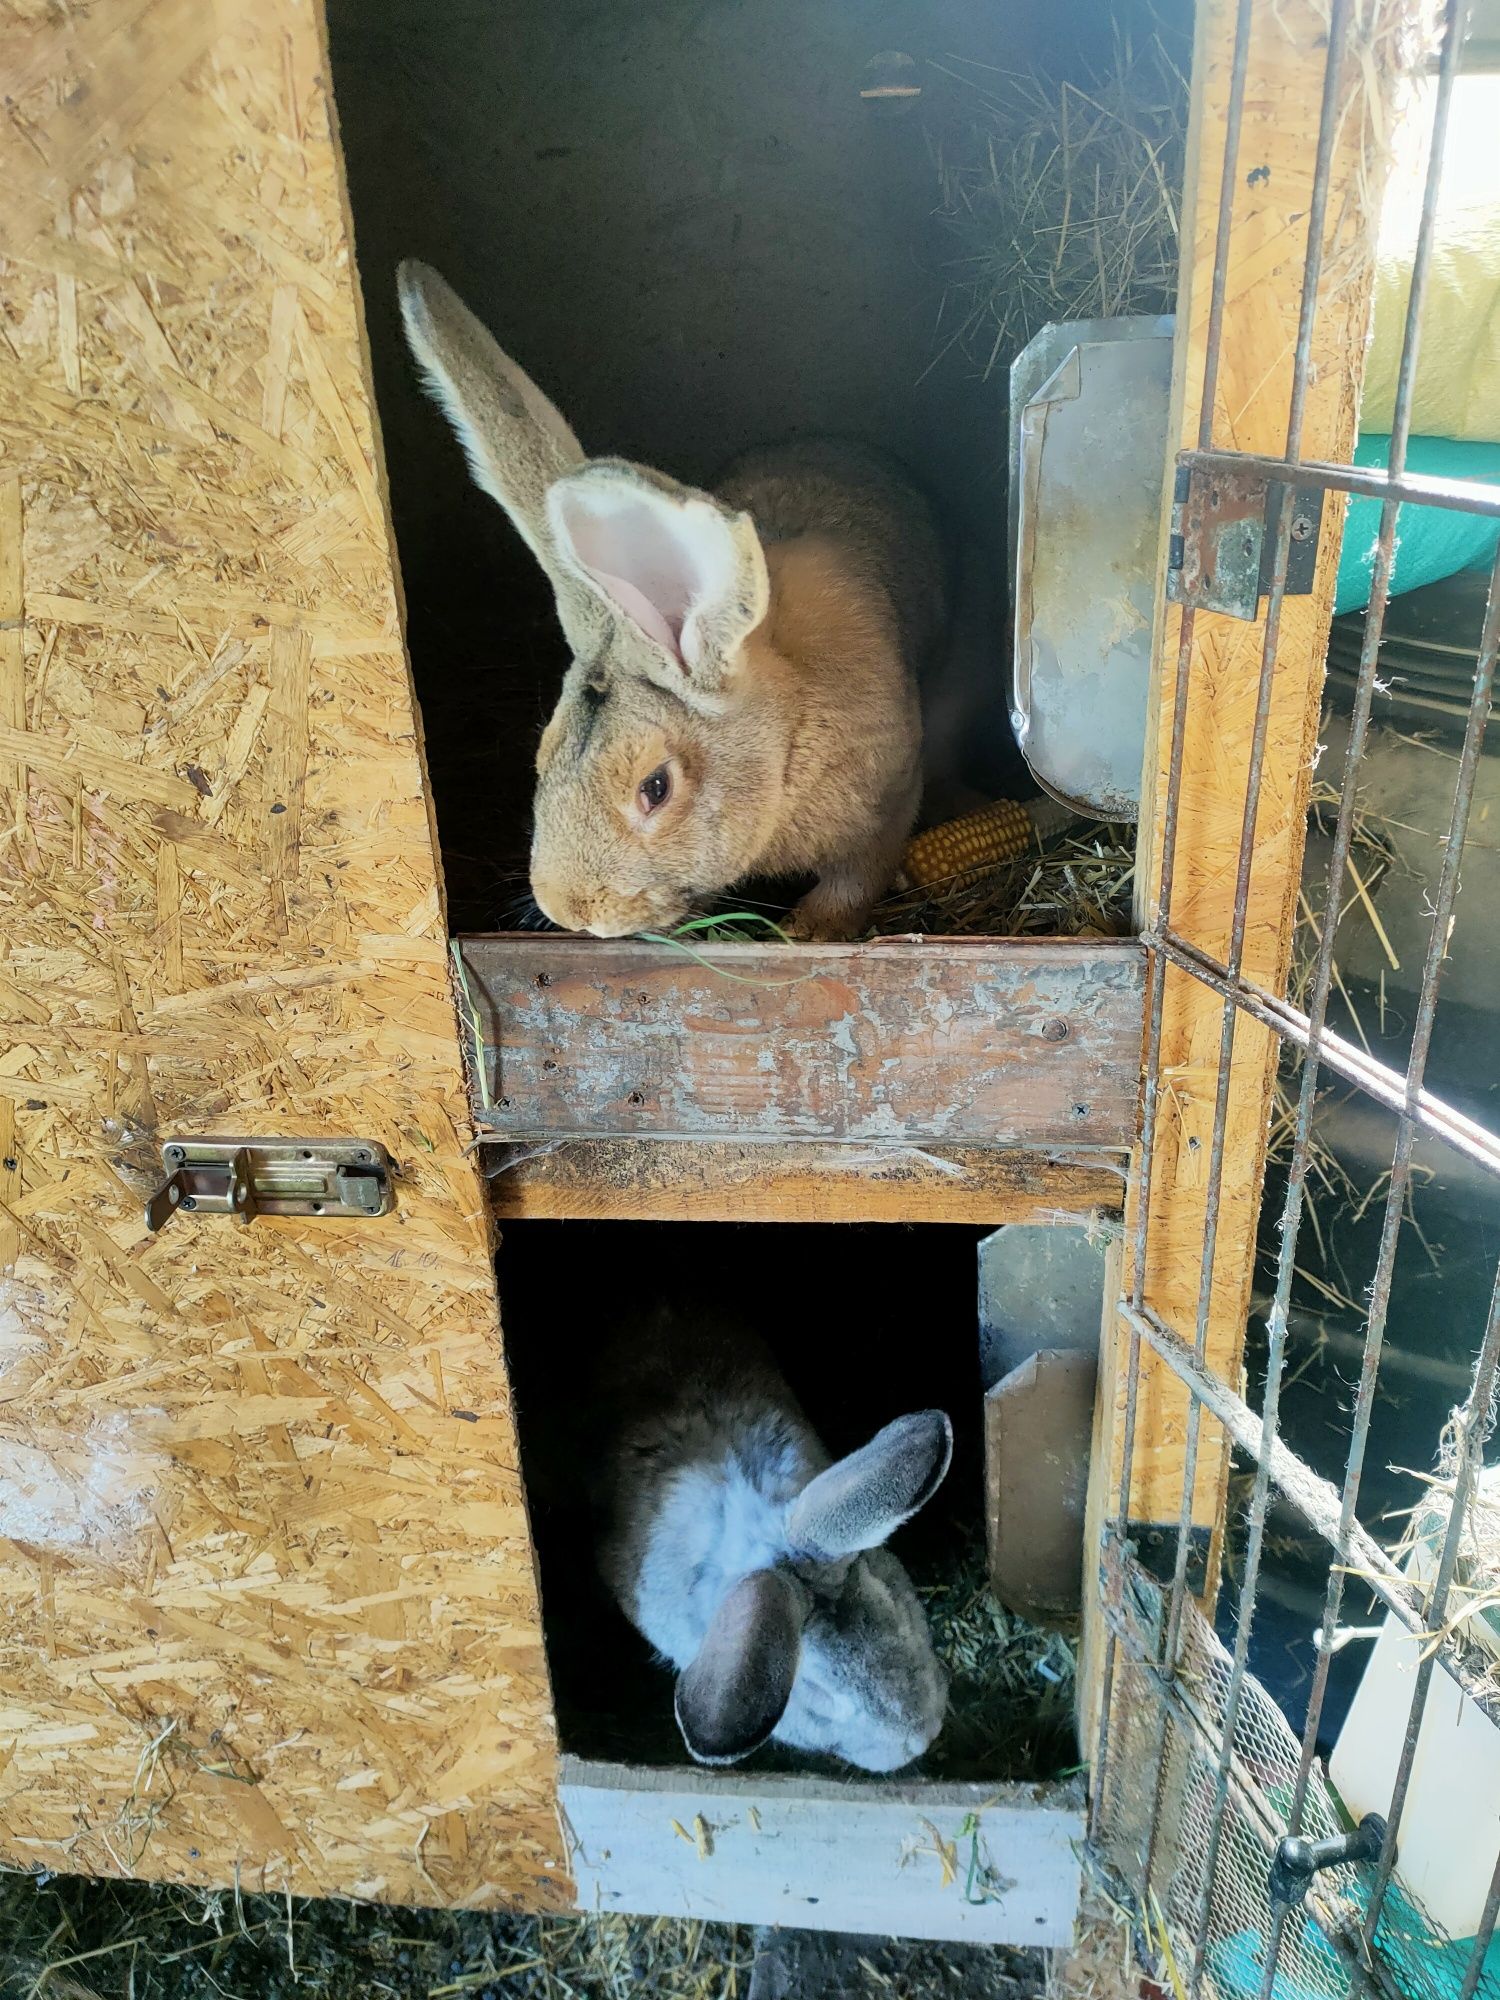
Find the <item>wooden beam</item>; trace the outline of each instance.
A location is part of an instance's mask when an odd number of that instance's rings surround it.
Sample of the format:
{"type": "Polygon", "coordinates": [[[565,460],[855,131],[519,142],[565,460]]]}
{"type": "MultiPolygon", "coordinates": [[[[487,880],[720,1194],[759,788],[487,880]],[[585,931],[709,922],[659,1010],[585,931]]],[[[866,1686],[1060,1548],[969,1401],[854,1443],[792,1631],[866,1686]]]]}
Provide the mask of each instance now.
{"type": "MultiPolygon", "coordinates": [[[[1230,179],[1233,203],[1212,437],[1215,447],[1279,455],[1285,448],[1328,36],[1327,8],[1312,0],[1252,9],[1243,137],[1230,179]]],[[[1351,26],[1342,66],[1323,262],[1302,441],[1304,457],[1346,462],[1354,441],[1373,271],[1373,231],[1381,193],[1392,0],[1351,26]]],[[[1220,961],[1227,955],[1265,629],[1265,600],[1254,623],[1199,611],[1193,633],[1170,927],[1220,961]]],[[[1309,788],[1341,532],[1341,507],[1326,506],[1312,594],[1284,600],[1253,853],[1243,965],[1248,978],[1284,991],[1293,944],[1309,788]]],[[[1143,1282],[1145,1302],[1190,1343],[1196,1334],[1219,1060],[1222,1003],[1203,984],[1165,966],[1159,1117],[1143,1282]]],[[[1235,0],[1203,0],[1197,11],[1168,493],[1177,450],[1198,444],[1235,25],[1235,0]]],[[[1205,1333],[1208,1365],[1238,1387],[1254,1261],[1276,1043],[1269,1031],[1242,1017],[1233,1043],[1217,1251],[1205,1333]]],[[[1129,1511],[1134,1520],[1177,1524],[1186,1476],[1187,1397],[1168,1370],[1142,1351],[1129,1511]]],[[[1182,616],[1169,605],[1159,619],[1137,878],[1154,908],[1164,860],[1164,820],[1182,616]]],[[[1129,1337],[1108,1313],[1090,1504],[1094,1535],[1119,1504],[1129,1337]]],[[[1192,1494],[1192,1520],[1217,1534],[1223,1517],[1229,1454],[1221,1428],[1205,1417],[1192,1494]]],[[[1084,1704],[1096,1699],[1102,1638],[1096,1615],[1089,1633],[1084,1704]]],[[[1129,1295],[1135,1202],[1127,1213],[1120,1289],[1129,1295]]]]}
{"type": "Polygon", "coordinates": [[[950,1783],[898,1777],[892,1780],[612,1764],[565,1756],[560,1791],[582,1909],[694,1917],[706,1920],[1053,1948],[1072,1944],[1081,1891],[1082,1797],[1078,1781],[950,1783]],[[971,1869],[1005,1885],[995,1893],[966,1893],[971,1869]]]}
{"type": "Polygon", "coordinates": [[[482,1131],[509,1139],[636,1137],[1078,1148],[1126,1146],[1134,1136],[1139,1083],[1142,965],[1135,942],[897,939],[847,946],[714,945],[690,952],[636,940],[606,942],[524,934],[459,940],[471,1008],[485,1045],[473,1112],[482,1131]]]}
{"type": "Polygon", "coordinates": [[[630,1140],[555,1142],[542,1148],[519,1145],[493,1148],[487,1164],[494,1212],[501,1222],[530,1218],[668,1221],[961,1223],[985,1225],[1066,1220],[1119,1212],[1124,1190],[1123,1158],[1102,1153],[1067,1159],[1008,1149],[630,1140]]]}

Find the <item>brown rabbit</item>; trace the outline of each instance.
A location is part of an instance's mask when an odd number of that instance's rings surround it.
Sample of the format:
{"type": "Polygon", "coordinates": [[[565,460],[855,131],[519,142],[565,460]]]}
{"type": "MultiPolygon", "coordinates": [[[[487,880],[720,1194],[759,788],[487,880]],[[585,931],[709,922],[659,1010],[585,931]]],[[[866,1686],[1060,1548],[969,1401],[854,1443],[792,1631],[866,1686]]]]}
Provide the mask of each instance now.
{"type": "Polygon", "coordinates": [[[538,751],[531,872],[533,896],[551,921],[605,938],[670,926],[749,875],[817,877],[789,920],[795,935],[827,939],[856,937],[894,872],[919,803],[921,730],[916,674],[940,639],[944,616],[943,554],[927,503],[882,461],[858,448],[814,441],[749,454],[730,467],[712,495],[620,459],[588,460],[564,420],[434,271],[408,262],[398,273],[403,316],[412,350],[463,443],[476,481],[502,505],[550,578],[573,661],[538,751]]]}

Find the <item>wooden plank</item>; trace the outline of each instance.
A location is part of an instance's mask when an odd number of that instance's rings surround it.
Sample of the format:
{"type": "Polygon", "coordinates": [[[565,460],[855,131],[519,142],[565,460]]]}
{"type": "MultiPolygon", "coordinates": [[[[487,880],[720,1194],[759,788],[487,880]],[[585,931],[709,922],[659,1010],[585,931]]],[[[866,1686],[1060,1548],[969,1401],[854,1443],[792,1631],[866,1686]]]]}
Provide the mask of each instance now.
{"type": "Polygon", "coordinates": [[[1031,1354],[991,1387],[984,1398],[985,1520],[991,1586],[1001,1606],[1041,1623],[1075,1622],[1081,1609],[1085,1563],[1085,1519],[1092,1415],[1096,1400],[1097,1354],[1081,1349],[1042,1348],[1031,1354]]]}
{"type": "Polygon", "coordinates": [[[0,57],[13,96],[1,146],[9,347],[0,446],[0,784],[27,773],[0,816],[0,1587],[0,1854],[8,1865],[419,1902],[567,1904],[549,1690],[509,1389],[501,1367],[487,1202],[462,1119],[462,1058],[387,521],[368,501],[380,479],[340,166],[330,129],[319,9],[294,0],[128,0],[123,8],[7,10],[0,57]],[[396,1212],[370,1223],[178,1221],[149,1238],[140,1202],[166,1131],[379,1137],[401,1165],[396,1212]],[[276,257],[257,197],[272,170],[288,179],[275,233],[296,259],[276,257]],[[92,259],[57,312],[60,248],[92,259]],[[344,521],[336,551],[303,532],[319,516],[344,521]],[[319,356],[312,385],[288,331],[295,321],[319,356]]]}
{"type": "MultiPolygon", "coordinates": [[[[1213,438],[1215,446],[1280,455],[1285,444],[1326,53],[1327,12],[1313,0],[1291,0],[1252,12],[1242,147],[1235,174],[1213,438]]],[[[1370,301],[1374,229],[1384,178],[1393,26],[1403,11],[1398,0],[1382,0],[1346,50],[1302,447],[1304,457],[1347,461],[1354,439],[1370,301]]],[[[1265,602],[1255,623],[1199,612],[1194,626],[1171,918],[1173,931],[1221,960],[1227,955],[1265,626],[1265,602]]],[[[1332,498],[1325,510],[1313,592],[1284,600],[1254,847],[1243,965],[1249,979],[1284,991],[1291,953],[1342,511],[1332,498]]],[[[1160,1063],[1161,1101],[1144,1278],[1145,1301],[1190,1344],[1196,1332],[1219,1058],[1221,1001],[1200,982],[1167,967],[1160,1063]]],[[[1197,10],[1185,202],[1186,228],[1174,376],[1173,453],[1198,441],[1236,7],[1231,0],[1204,0],[1197,10]]],[[[1276,1044],[1270,1032],[1241,1017],[1233,1046],[1216,1262],[1205,1335],[1208,1365],[1238,1388],[1252,1278],[1276,1044]]],[[[1168,1371],[1143,1350],[1129,1514],[1144,1522],[1178,1523],[1186,1471],[1186,1396],[1168,1371]]],[[[1169,605],[1159,615],[1138,879],[1153,905],[1160,877],[1181,613],[1169,605]]],[[[1101,1378],[1090,1507],[1096,1531],[1118,1504],[1129,1337],[1109,1313],[1101,1378]]],[[[1205,1417],[1192,1497],[1193,1520],[1218,1532],[1222,1525],[1229,1457],[1223,1430],[1205,1417]]],[[[1085,1703],[1097,1698],[1102,1639],[1096,1622],[1089,1635],[1085,1703]]],[[[1134,1244],[1133,1215],[1127,1214],[1125,1250],[1134,1244]]],[[[1134,1282],[1127,1256],[1121,1287],[1134,1282]]]]}
{"type": "Polygon", "coordinates": [[[1124,1160],[1093,1153],[1072,1160],[1010,1149],[693,1141],[606,1140],[495,1147],[486,1162],[494,1212],[501,1222],[525,1218],[674,1221],[965,1223],[1045,1222],[1118,1212],[1124,1192],[1124,1160]]]}
{"type": "Polygon", "coordinates": [[[572,1859],[580,1909],[671,1915],[730,1922],[1050,1948],[1071,1946],[1081,1891],[1082,1799],[1078,1784],[939,1784],[611,1765],[564,1757],[560,1796],[574,1846],[572,1859]],[[971,1865],[990,1872],[991,1895],[968,1891],[971,1865]]]}
{"type": "Polygon", "coordinates": [[[710,945],[692,954],[636,940],[601,942],[524,934],[460,940],[467,982],[487,1048],[474,1116],[484,1130],[506,1138],[631,1137],[1077,1147],[1127,1145],[1134,1136],[1139,1079],[1142,965],[1135,942],[891,939],[853,946],[710,945]]]}

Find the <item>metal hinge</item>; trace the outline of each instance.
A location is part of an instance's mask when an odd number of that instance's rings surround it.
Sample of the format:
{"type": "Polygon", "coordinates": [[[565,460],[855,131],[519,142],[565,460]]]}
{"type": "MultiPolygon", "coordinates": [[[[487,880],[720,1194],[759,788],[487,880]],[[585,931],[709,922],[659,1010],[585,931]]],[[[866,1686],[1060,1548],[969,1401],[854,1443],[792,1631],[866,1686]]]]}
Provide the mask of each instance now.
{"type": "MultiPolygon", "coordinates": [[[[1208,466],[1178,466],[1175,478],[1168,557],[1167,594],[1172,601],[1249,621],[1256,619],[1260,600],[1270,591],[1284,485],[1232,465],[1208,466]]],[[[1303,597],[1311,593],[1318,551],[1324,498],[1321,488],[1293,488],[1286,595],[1303,597]]]]}
{"type": "Polygon", "coordinates": [[[162,1159],[168,1177],[146,1203],[146,1226],[156,1232],[177,1212],[230,1215],[246,1224],[258,1215],[372,1217],[387,1213],[394,1205],[391,1158],[383,1146],[371,1141],[244,1138],[206,1139],[174,1139],[163,1144],[162,1159]]]}

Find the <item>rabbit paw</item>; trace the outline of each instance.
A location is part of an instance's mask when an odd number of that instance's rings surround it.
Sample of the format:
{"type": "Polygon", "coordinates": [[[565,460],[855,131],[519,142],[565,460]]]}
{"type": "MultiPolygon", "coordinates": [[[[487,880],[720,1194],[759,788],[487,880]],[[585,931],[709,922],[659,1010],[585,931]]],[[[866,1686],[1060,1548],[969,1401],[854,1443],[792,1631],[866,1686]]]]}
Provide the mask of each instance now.
{"type": "Polygon", "coordinates": [[[851,895],[848,885],[826,879],[815,885],[782,921],[782,928],[792,940],[812,942],[853,942],[862,935],[867,926],[874,895],[864,891],[851,895]]]}

